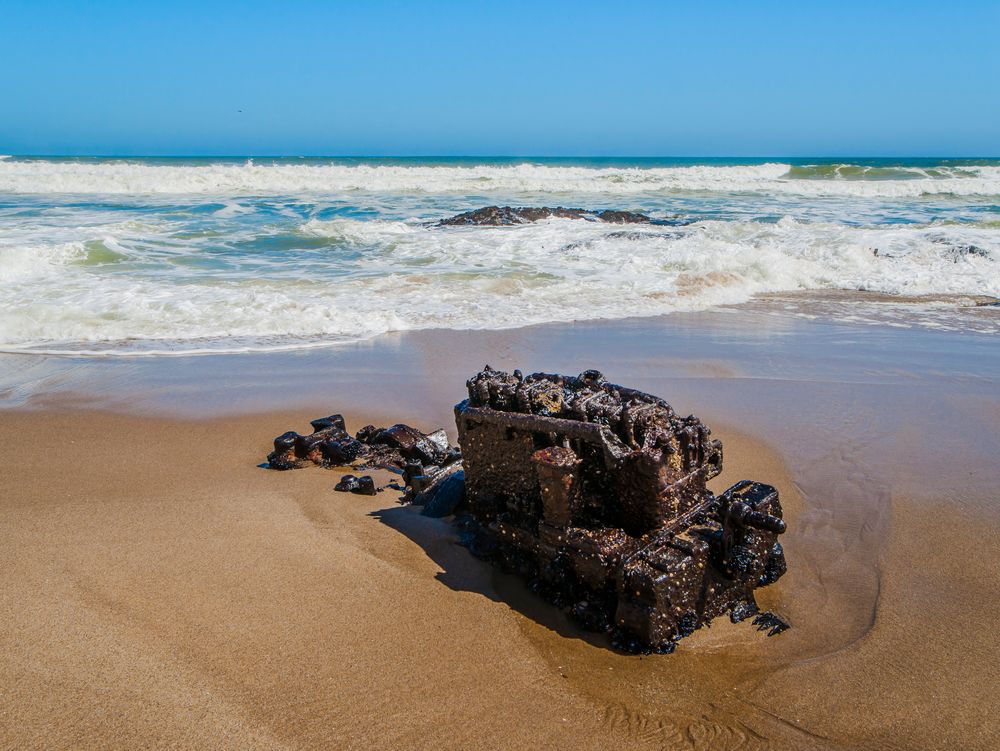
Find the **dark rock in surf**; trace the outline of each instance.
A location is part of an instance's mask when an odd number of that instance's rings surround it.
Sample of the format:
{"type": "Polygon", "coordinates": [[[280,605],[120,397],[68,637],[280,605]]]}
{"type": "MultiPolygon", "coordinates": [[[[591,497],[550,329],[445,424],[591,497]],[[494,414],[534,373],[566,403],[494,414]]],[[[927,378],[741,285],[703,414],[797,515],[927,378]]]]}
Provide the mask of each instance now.
{"type": "Polygon", "coordinates": [[[989,251],[981,247],[969,244],[962,245],[954,245],[948,248],[946,254],[952,261],[957,263],[961,260],[971,257],[987,258],[991,257],[989,251]]]}
{"type": "Polygon", "coordinates": [[[531,223],[553,217],[557,218],[580,219],[616,224],[629,224],[652,223],[651,218],[643,214],[628,211],[614,210],[590,210],[575,208],[489,206],[456,215],[438,222],[437,226],[507,226],[531,223]]]}

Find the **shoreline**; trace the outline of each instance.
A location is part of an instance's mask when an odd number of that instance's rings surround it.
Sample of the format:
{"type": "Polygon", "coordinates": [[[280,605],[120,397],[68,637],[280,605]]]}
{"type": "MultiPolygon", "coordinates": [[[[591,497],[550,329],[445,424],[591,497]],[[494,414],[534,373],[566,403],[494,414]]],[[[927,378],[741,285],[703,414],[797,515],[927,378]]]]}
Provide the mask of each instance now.
{"type": "Polygon", "coordinates": [[[520,746],[750,748],[988,748],[1000,740],[989,719],[993,676],[1000,667],[991,634],[1000,610],[1000,510],[995,503],[1000,443],[999,355],[988,336],[819,322],[749,311],[483,332],[419,332],[322,354],[219,356],[151,361],[43,362],[18,370],[0,356],[2,401],[22,407],[0,411],[0,437],[10,449],[1,487],[0,523],[13,543],[3,550],[4,647],[0,678],[19,689],[4,699],[5,743],[220,745],[270,748],[307,745],[516,747],[520,746]],[[785,543],[790,572],[759,599],[793,622],[791,630],[769,640],[746,624],[716,623],[683,641],[674,655],[641,658],[617,654],[455,544],[448,524],[419,516],[386,492],[372,498],[333,493],[336,473],[313,468],[283,474],[257,469],[275,435],[333,411],[344,412],[352,432],[366,423],[405,422],[455,433],[450,409],[484,360],[497,367],[572,372],[600,365],[609,379],[661,395],[682,414],[697,413],[725,443],[724,472],[712,485],[716,492],[746,477],[779,486],[790,521],[785,543]]]}
{"type": "MultiPolygon", "coordinates": [[[[426,379],[431,373],[425,352],[446,352],[449,358],[461,357],[462,367],[446,368],[455,389],[461,390],[465,378],[487,363],[501,367],[578,373],[609,358],[628,367],[603,369],[612,380],[628,381],[637,368],[647,373],[654,357],[668,380],[692,376],[708,378],[815,379],[818,373],[836,380],[884,380],[904,372],[914,359],[929,358],[935,349],[961,341],[961,352],[955,368],[948,361],[934,363],[952,375],[990,367],[982,362],[967,363],[961,359],[989,348],[996,338],[991,329],[948,330],[917,320],[906,326],[891,318],[867,320],[851,314],[829,315],[831,305],[905,306],[910,314],[914,308],[900,298],[873,293],[768,294],[742,304],[649,317],[556,322],[501,329],[421,329],[383,333],[372,337],[311,347],[272,350],[159,355],[139,354],[96,356],[88,354],[0,353],[0,410],[43,406],[50,398],[74,398],[91,407],[127,413],[153,413],[182,417],[246,413],[304,406],[327,399],[344,400],[346,390],[329,382],[328,373],[348,378],[358,389],[349,396],[370,410],[380,402],[367,396],[368,386],[378,389],[402,380],[406,367],[426,379]],[[908,361],[895,374],[864,366],[861,357],[879,357],[886,346],[908,361]],[[198,397],[196,406],[178,397],[177,390],[190,390],[198,397]],[[374,373],[373,362],[387,364],[393,372],[374,373]],[[776,351],[783,361],[766,368],[762,356],[774,360],[776,351]],[[371,385],[360,374],[375,375],[378,381],[371,385]],[[806,356],[823,360],[822,365],[811,366],[806,356]],[[637,351],[650,351],[651,358],[636,357],[637,351]],[[233,387],[245,398],[233,400],[233,387]]],[[[960,310],[1000,326],[998,309],[973,296],[937,296],[921,302],[963,306],[960,310]]]]}
{"type": "Polygon", "coordinates": [[[215,348],[207,345],[189,349],[103,349],[26,347],[0,344],[0,358],[37,357],[78,361],[151,360],[170,358],[303,355],[315,351],[334,351],[366,344],[377,346],[392,338],[440,334],[447,332],[484,334],[564,327],[613,327],[617,325],[640,326],[645,322],[653,327],[679,321],[683,325],[720,314],[746,318],[763,315],[819,321],[835,324],[882,326],[886,325],[923,330],[958,331],[991,335],[1000,332],[1000,298],[989,295],[965,293],[905,295],[849,289],[813,289],[755,294],[743,302],[722,304],[696,310],[679,310],[657,314],[606,318],[583,318],[566,321],[556,320],[515,326],[458,328],[432,327],[382,331],[371,335],[339,340],[317,340],[270,346],[252,345],[215,348]]]}

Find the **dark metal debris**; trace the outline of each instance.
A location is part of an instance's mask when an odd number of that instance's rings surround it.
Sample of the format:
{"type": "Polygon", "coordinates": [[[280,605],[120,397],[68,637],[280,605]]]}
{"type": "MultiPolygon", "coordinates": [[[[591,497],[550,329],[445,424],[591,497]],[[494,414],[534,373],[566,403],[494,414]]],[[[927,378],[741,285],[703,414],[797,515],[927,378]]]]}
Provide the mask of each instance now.
{"type": "MultiPolygon", "coordinates": [[[[608,383],[597,370],[570,377],[540,373],[524,377],[487,368],[468,381],[469,398],[455,407],[466,482],[465,492],[471,520],[463,521],[470,550],[527,579],[532,589],[567,612],[588,629],[611,632],[614,645],[628,651],[672,652],[677,640],[726,612],[738,621],[759,613],[752,590],[777,580],[785,571],[784,553],[776,537],[786,530],[776,488],[744,480],[716,497],[705,484],[722,470],[722,445],[696,417],[679,418],[667,403],[654,396],[608,383]]],[[[774,615],[757,616],[772,635],[788,627],[774,615]]]]}
{"type": "Polygon", "coordinates": [[[430,491],[425,491],[420,497],[414,497],[413,502],[423,506],[423,515],[436,518],[442,518],[453,514],[463,504],[465,493],[465,476],[463,470],[459,469],[456,471],[448,473],[433,485],[430,491]]]}
{"type": "Polygon", "coordinates": [[[789,624],[773,613],[767,612],[759,614],[755,617],[752,623],[756,626],[758,631],[762,631],[767,630],[767,636],[773,636],[786,630],[790,627],[789,624]]]}
{"type": "MultiPolygon", "coordinates": [[[[366,426],[351,437],[340,414],[313,421],[313,434],[285,433],[277,437],[267,463],[275,469],[292,469],[309,462],[328,467],[389,468],[402,474],[405,501],[423,506],[426,516],[454,516],[461,542],[473,553],[523,577],[534,592],[563,609],[586,629],[611,633],[612,645],[630,652],[672,652],[677,641],[724,613],[735,623],[750,618],[758,629],[775,636],[789,625],[773,613],[760,613],[753,589],[773,583],[787,571],[779,536],[786,528],[776,488],[744,479],[716,497],[705,484],[722,470],[722,445],[696,417],[679,417],[665,401],[650,394],[608,383],[599,371],[589,370],[576,377],[498,372],[488,366],[467,382],[469,398],[454,407],[461,450],[450,445],[443,429],[427,434],[402,423],[385,428],[366,426]]],[[[377,492],[371,476],[344,475],[336,489],[369,495],[377,492]]]]}
{"type": "MultiPolygon", "coordinates": [[[[380,468],[415,473],[425,478],[427,487],[446,467],[457,464],[460,469],[460,451],[455,447],[450,446],[445,431],[441,430],[426,434],[408,425],[398,424],[385,428],[365,426],[354,437],[348,433],[342,415],[333,415],[312,421],[313,434],[301,435],[292,431],[283,434],[274,439],[273,450],[267,457],[268,468],[281,470],[296,469],[310,463],[329,468],[349,466],[365,469],[380,468]]],[[[344,481],[354,476],[346,475],[344,481]]]]}
{"type": "Polygon", "coordinates": [[[349,492],[362,495],[376,495],[378,491],[376,488],[374,480],[371,476],[366,475],[359,477],[349,474],[345,474],[335,486],[335,490],[342,492],[349,492]]]}

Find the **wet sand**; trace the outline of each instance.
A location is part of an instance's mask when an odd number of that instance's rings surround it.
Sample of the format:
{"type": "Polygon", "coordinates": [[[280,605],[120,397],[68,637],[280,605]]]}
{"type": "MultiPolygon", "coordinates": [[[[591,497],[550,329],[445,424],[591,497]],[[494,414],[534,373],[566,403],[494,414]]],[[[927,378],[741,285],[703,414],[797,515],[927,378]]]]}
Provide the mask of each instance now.
{"type": "Polygon", "coordinates": [[[0,474],[0,682],[0,747],[519,748],[793,748],[988,749],[1000,746],[995,693],[1000,651],[993,627],[1000,615],[1000,467],[1000,358],[992,337],[831,324],[763,315],[717,313],[649,320],[540,327],[511,332],[425,332],[312,353],[108,362],[0,358],[0,438],[7,450],[0,474]],[[746,477],[778,485],[791,526],[784,538],[790,573],[759,596],[794,627],[770,639],[745,624],[719,623],[684,640],[674,656],[621,655],[458,547],[448,525],[396,504],[391,491],[371,498],[333,493],[337,473],[318,468],[280,474],[258,468],[272,436],[334,410],[346,412],[350,426],[400,420],[454,431],[449,408],[461,395],[464,378],[488,361],[498,367],[576,371],[598,365],[610,378],[661,394],[681,412],[699,414],[725,443],[725,466],[716,490],[746,477]]]}

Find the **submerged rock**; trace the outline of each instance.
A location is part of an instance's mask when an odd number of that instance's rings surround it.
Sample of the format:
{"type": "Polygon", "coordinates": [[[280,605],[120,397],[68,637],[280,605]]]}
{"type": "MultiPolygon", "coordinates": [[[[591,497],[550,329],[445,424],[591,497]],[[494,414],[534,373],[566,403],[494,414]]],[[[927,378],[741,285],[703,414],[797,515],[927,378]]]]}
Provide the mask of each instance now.
{"type": "Polygon", "coordinates": [[[969,257],[990,258],[992,254],[987,249],[971,244],[956,242],[951,238],[945,235],[937,235],[930,237],[931,241],[938,244],[947,246],[943,253],[948,258],[954,262],[958,262],[969,257]]]}
{"type": "Polygon", "coordinates": [[[972,257],[989,258],[991,253],[987,250],[978,246],[969,244],[951,245],[946,252],[953,262],[957,262],[965,258],[972,257]]]}

